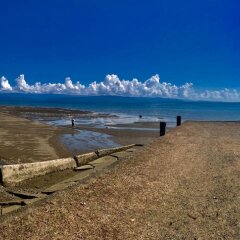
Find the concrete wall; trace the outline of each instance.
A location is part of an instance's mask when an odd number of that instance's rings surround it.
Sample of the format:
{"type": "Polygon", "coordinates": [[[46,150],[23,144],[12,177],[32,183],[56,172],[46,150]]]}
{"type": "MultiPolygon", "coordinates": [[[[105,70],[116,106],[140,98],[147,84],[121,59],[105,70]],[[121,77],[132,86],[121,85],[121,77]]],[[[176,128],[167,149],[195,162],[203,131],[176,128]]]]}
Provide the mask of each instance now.
{"type": "Polygon", "coordinates": [[[59,159],[41,162],[10,165],[5,165],[1,167],[1,172],[2,184],[5,186],[9,185],[13,185],[18,182],[37,176],[44,175],[48,173],[59,171],[76,167],[76,161],[72,158],[65,158],[63,159],[59,159]]]}
{"type": "Polygon", "coordinates": [[[83,155],[77,155],[75,158],[77,165],[77,166],[81,166],[86,164],[98,158],[97,154],[94,152],[90,152],[92,153],[81,154],[83,155]]]}
{"type": "Polygon", "coordinates": [[[75,157],[76,163],[77,161],[77,166],[81,166],[86,164],[98,158],[106,156],[111,154],[114,153],[126,150],[135,146],[135,144],[131,144],[133,145],[128,145],[120,147],[113,148],[107,149],[98,150],[95,152],[88,153],[80,155],[78,155],[75,157]]]}
{"type": "Polygon", "coordinates": [[[34,163],[29,163],[10,165],[4,165],[0,167],[0,174],[1,182],[4,186],[13,185],[24,180],[49,173],[56,172],[62,170],[68,169],[72,169],[78,166],[84,165],[98,158],[102,157],[118,152],[126,150],[135,146],[135,144],[131,144],[133,145],[128,145],[120,147],[115,148],[98,150],[95,152],[79,155],[74,158],[66,158],[34,163]]]}
{"type": "Polygon", "coordinates": [[[113,148],[107,149],[97,150],[96,152],[99,158],[100,157],[101,157],[109,155],[113,153],[123,151],[131,148],[135,146],[135,144],[130,144],[132,145],[128,145],[120,147],[113,148]]]}

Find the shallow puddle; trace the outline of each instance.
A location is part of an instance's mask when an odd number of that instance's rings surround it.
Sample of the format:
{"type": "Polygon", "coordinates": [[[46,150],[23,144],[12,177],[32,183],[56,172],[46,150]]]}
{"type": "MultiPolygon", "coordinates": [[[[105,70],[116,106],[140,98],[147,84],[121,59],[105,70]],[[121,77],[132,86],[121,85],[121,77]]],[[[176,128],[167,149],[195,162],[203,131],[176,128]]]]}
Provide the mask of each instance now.
{"type": "Polygon", "coordinates": [[[74,154],[78,154],[80,153],[94,151],[98,149],[105,148],[109,148],[121,146],[117,143],[111,140],[111,136],[107,134],[96,132],[84,130],[81,130],[76,133],[62,135],[60,138],[61,143],[65,145],[69,151],[70,151],[74,154]]]}

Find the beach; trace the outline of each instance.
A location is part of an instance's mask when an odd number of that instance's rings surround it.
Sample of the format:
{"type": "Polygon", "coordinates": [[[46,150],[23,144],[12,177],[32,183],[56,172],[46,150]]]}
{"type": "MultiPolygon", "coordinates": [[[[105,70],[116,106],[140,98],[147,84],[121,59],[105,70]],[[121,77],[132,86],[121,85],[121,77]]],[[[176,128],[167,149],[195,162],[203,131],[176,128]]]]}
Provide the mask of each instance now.
{"type": "Polygon", "coordinates": [[[1,1],[0,24],[1,28],[0,47],[1,56],[0,73],[0,240],[206,240],[240,240],[240,58],[240,43],[239,18],[240,4],[236,1],[219,2],[213,1],[52,1],[16,1],[1,1]]]}
{"type": "Polygon", "coordinates": [[[137,123],[133,122],[129,124],[117,124],[107,125],[111,120],[120,121],[118,116],[113,114],[97,113],[90,111],[84,111],[71,109],[55,108],[25,107],[19,107],[1,106],[0,110],[2,114],[0,118],[2,133],[8,136],[9,141],[5,139],[0,149],[0,155],[4,159],[8,160],[8,163],[13,163],[42,161],[61,157],[65,157],[88,152],[101,148],[111,147],[130,144],[134,143],[145,144],[151,141],[159,135],[159,122],[145,122],[137,123]],[[18,146],[8,153],[10,148],[8,142],[18,146]],[[71,122],[72,118],[76,119],[74,129],[72,129],[71,122]]]}
{"type": "Polygon", "coordinates": [[[240,231],[238,219],[239,207],[239,179],[240,167],[239,163],[240,150],[239,146],[240,126],[239,122],[186,122],[180,127],[171,130],[163,137],[157,138],[129,156],[124,157],[110,169],[95,176],[66,190],[58,192],[44,200],[13,213],[2,218],[0,225],[2,239],[118,239],[238,239],[240,231]]]}
{"type": "Polygon", "coordinates": [[[67,156],[71,153],[65,149],[57,140],[59,135],[68,133],[72,132],[69,129],[51,126],[46,125],[39,122],[26,119],[3,113],[0,113],[0,127],[1,137],[0,154],[2,163],[8,164],[41,161],[53,159],[65,156],[67,156]]]}
{"type": "MultiPolygon", "coordinates": [[[[124,145],[135,143],[144,144],[151,141],[158,136],[158,131],[150,131],[132,130],[138,123],[126,124],[127,129],[113,129],[105,127],[100,128],[93,124],[89,124],[85,125],[77,124],[72,129],[71,122],[71,118],[80,119],[89,122],[93,119],[117,118],[116,115],[105,114],[86,111],[58,108],[21,107],[0,106],[0,130],[1,134],[0,141],[0,165],[5,164],[17,164],[46,161],[51,160],[68,157],[73,157],[79,154],[85,153],[99,149],[124,145]],[[51,124],[56,121],[67,122],[67,124],[51,124]]],[[[77,172],[67,171],[54,173],[35,179],[32,182],[26,181],[11,189],[18,190],[24,189],[32,192],[41,191],[47,186],[56,183],[62,179],[75,176],[77,172]]],[[[0,187],[0,201],[7,201],[16,198],[5,191],[3,187],[0,187]]],[[[142,126],[152,127],[152,123],[142,123],[142,126]]]]}

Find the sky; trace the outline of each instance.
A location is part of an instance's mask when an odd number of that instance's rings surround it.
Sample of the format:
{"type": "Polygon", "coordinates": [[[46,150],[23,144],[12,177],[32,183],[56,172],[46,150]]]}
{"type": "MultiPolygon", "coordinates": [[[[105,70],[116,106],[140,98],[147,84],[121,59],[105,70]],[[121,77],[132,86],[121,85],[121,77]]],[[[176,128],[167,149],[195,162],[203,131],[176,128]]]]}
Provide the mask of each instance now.
{"type": "MultiPolygon", "coordinates": [[[[136,95],[133,91],[138,91],[137,95],[156,96],[173,96],[167,92],[163,93],[162,82],[180,89],[188,88],[194,88],[194,94],[195,98],[211,93],[211,97],[224,91],[231,92],[236,100],[240,100],[240,2],[236,0],[203,0],[199,1],[181,0],[114,0],[47,0],[36,1],[28,0],[10,0],[1,2],[0,21],[0,76],[6,77],[1,82],[1,90],[35,92],[64,92],[88,94],[93,94],[94,82],[97,89],[94,94],[113,94],[109,91],[114,88],[114,94],[124,88],[122,95],[136,95]],[[159,79],[157,83],[148,86],[146,82],[157,75],[159,79]],[[138,81],[136,89],[128,90],[135,87],[134,78],[138,81]],[[114,80],[110,85],[108,81],[109,77],[114,80]],[[71,85],[67,77],[71,78],[71,85]],[[59,87],[64,85],[63,91],[59,87]],[[96,85],[102,83],[103,87],[96,85]],[[55,84],[58,89],[51,86],[55,84]],[[45,90],[39,90],[44,86],[45,90]],[[19,76],[24,73],[24,77],[19,76]],[[148,92],[147,88],[152,88],[148,92]]],[[[184,96],[180,90],[173,97],[184,96]]],[[[172,91],[171,87],[166,91],[172,91]]]]}

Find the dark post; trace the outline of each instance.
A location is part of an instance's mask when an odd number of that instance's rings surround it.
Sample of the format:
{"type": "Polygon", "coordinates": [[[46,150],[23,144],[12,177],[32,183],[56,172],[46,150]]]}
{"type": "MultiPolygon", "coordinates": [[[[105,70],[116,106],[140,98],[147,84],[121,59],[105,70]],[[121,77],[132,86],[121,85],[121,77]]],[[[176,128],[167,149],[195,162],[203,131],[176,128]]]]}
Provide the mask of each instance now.
{"type": "Polygon", "coordinates": [[[181,124],[181,116],[177,116],[177,126],[180,126],[181,124]]]}
{"type": "Polygon", "coordinates": [[[160,136],[164,136],[166,131],[166,122],[160,122],[160,136]]]}

